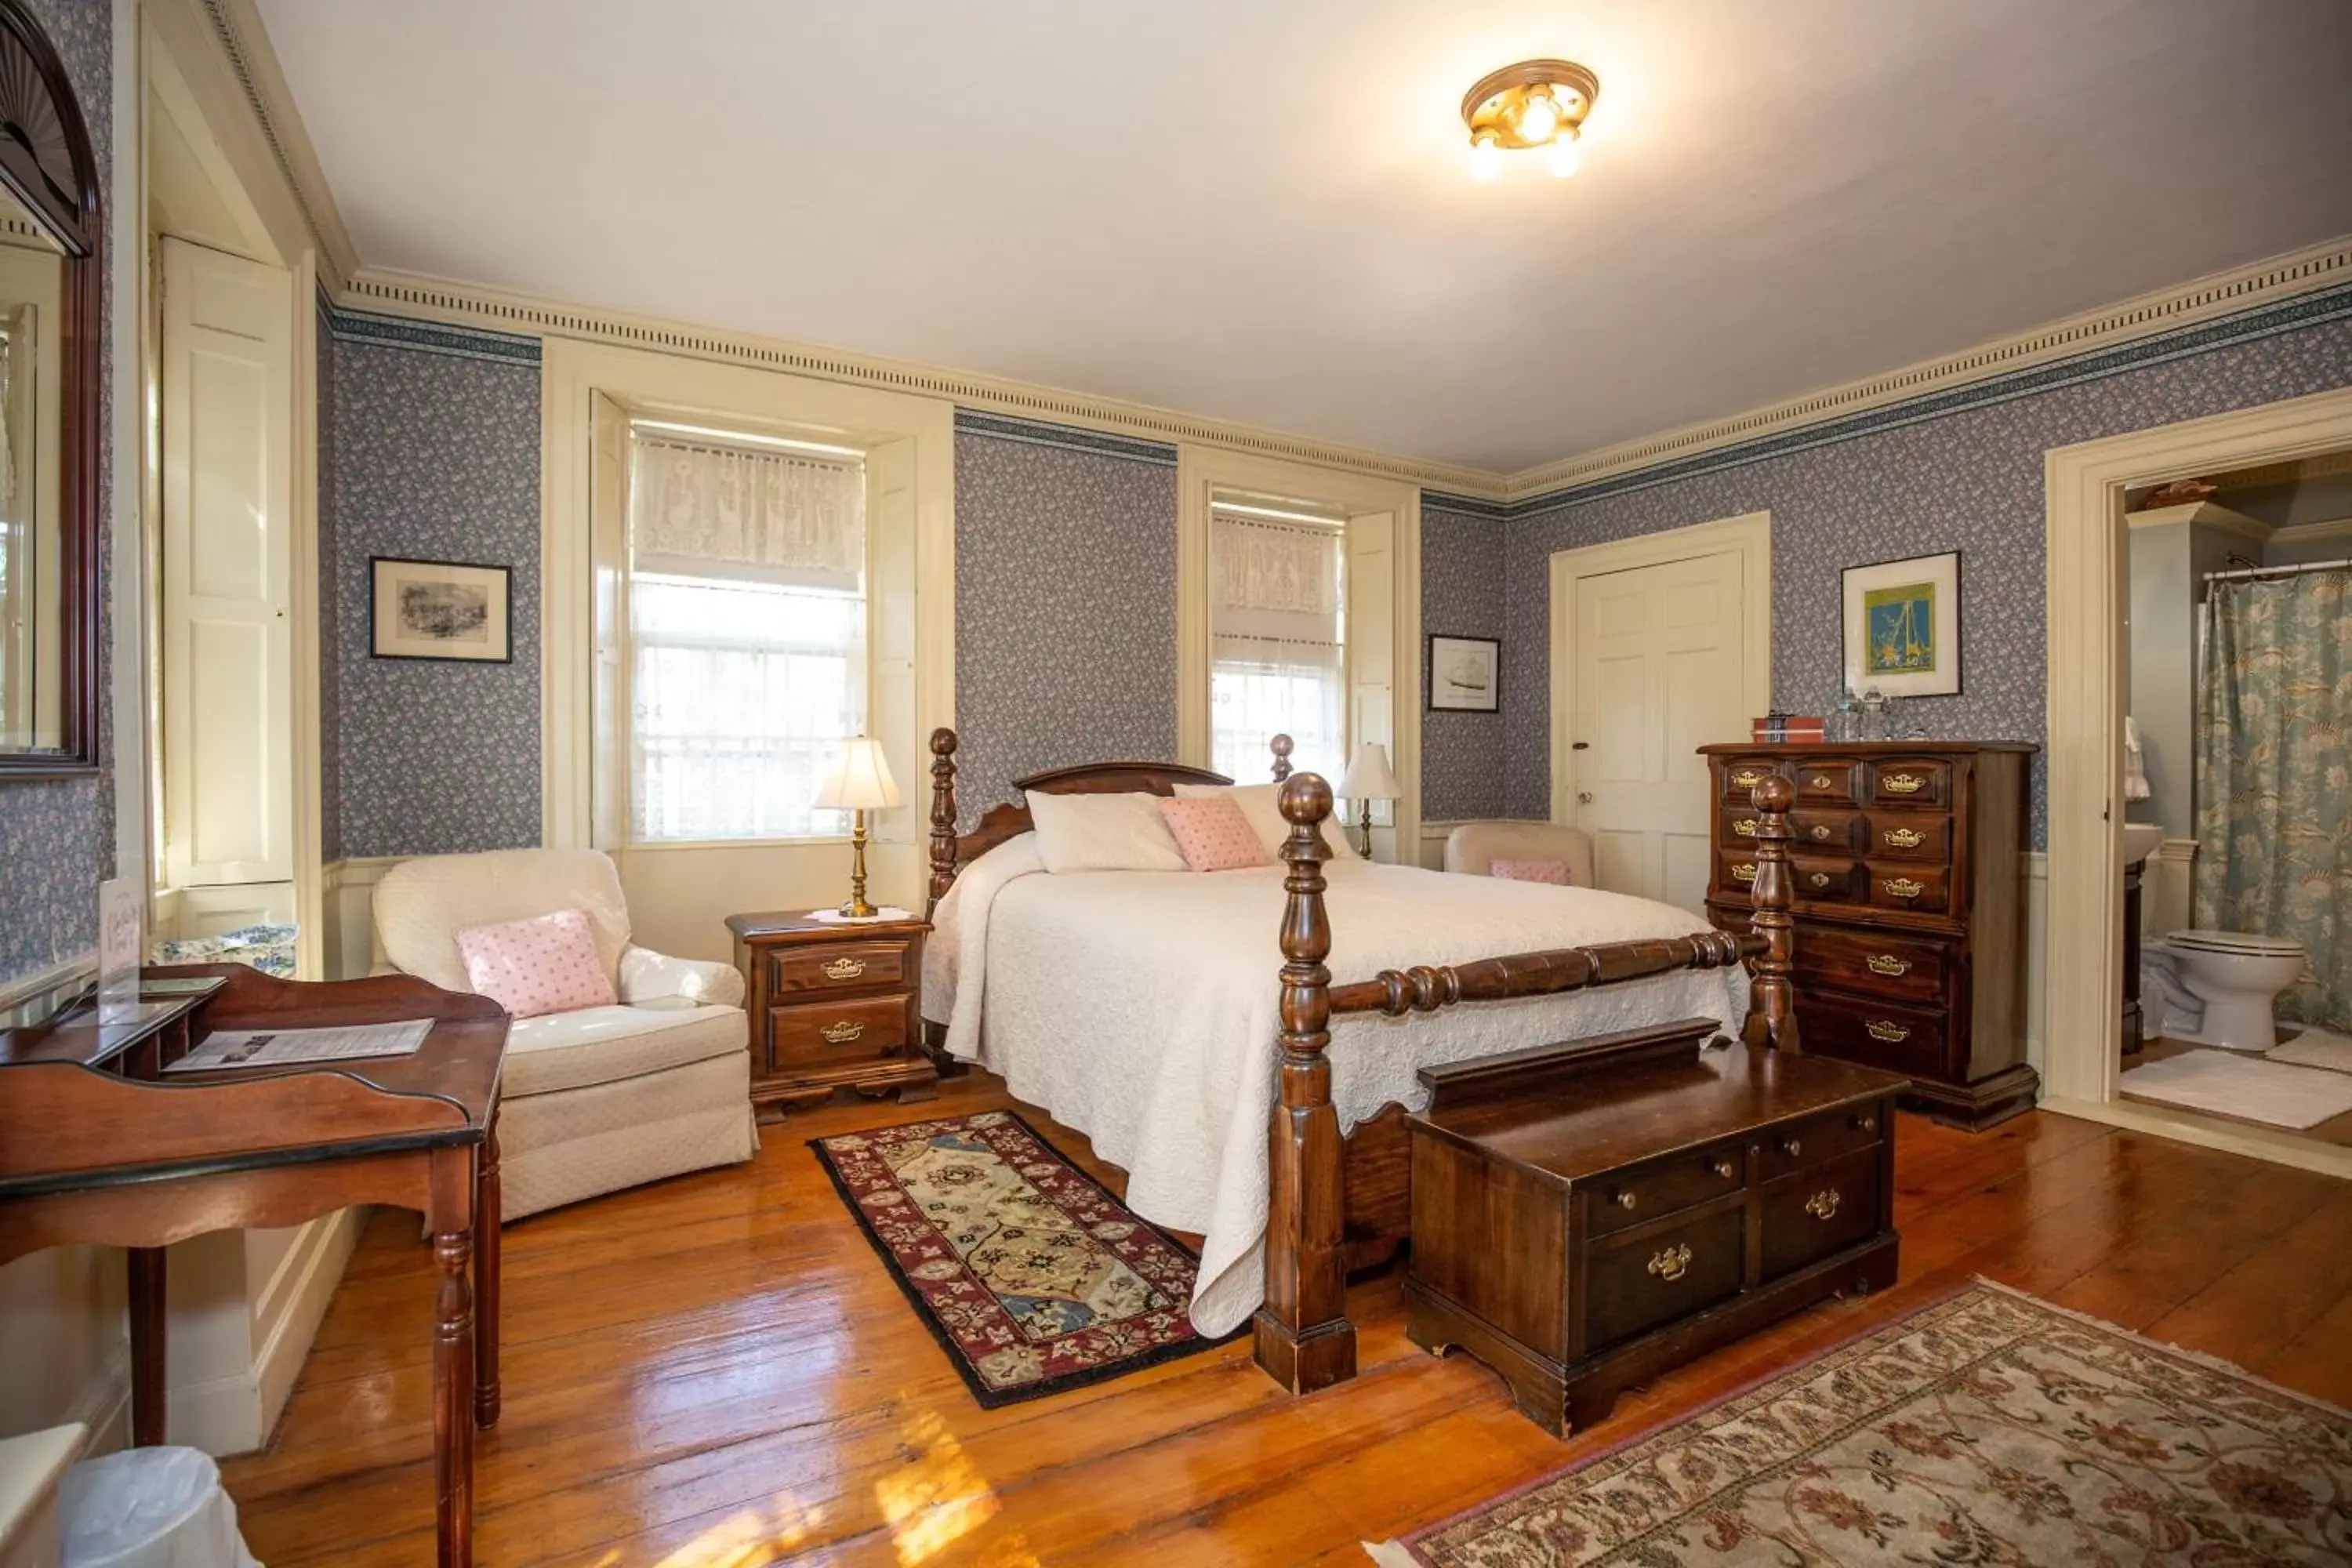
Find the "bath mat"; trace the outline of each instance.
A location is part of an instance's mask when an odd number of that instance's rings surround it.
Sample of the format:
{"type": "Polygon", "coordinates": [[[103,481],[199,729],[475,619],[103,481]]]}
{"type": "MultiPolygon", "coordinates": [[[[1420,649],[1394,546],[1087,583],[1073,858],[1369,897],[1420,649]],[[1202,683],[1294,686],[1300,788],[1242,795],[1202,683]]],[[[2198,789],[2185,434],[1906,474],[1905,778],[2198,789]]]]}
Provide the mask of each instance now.
{"type": "Polygon", "coordinates": [[[2294,1037],[2264,1054],[2267,1060],[2325,1069],[2352,1075],[2352,1037],[2322,1028],[2307,1027],[2294,1037]]]}
{"type": "Polygon", "coordinates": [[[2352,1553],[2352,1413],[2273,1386],[2241,1372],[1981,1280],[1678,1420],[1401,1541],[1368,1549],[1384,1568],[1728,1568],[1740,1564],[2182,1563],[2340,1564],[2352,1553]]]}
{"type": "Polygon", "coordinates": [[[1134,1214],[1057,1152],[1013,1112],[992,1111],[815,1139],[810,1144],[884,1264],[983,1407],[993,1407],[1092,1384],[1209,1348],[1188,1317],[1197,1259],[1181,1245],[1134,1214]]]}
{"type": "Polygon", "coordinates": [[[2120,1091],[2137,1098],[2210,1111],[2292,1130],[2306,1130],[2352,1109],[2352,1076],[2281,1063],[2220,1050],[2198,1049],[2128,1069],[2119,1079],[2120,1091]]]}

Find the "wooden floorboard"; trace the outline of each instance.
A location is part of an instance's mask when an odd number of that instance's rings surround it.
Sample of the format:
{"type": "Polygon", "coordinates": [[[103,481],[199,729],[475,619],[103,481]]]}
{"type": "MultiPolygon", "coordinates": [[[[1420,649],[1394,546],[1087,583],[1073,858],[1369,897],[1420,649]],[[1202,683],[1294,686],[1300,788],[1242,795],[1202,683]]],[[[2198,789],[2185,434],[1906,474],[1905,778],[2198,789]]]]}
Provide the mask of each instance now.
{"type": "MultiPolygon", "coordinates": [[[[1432,1360],[1404,1340],[1395,1278],[1371,1279],[1351,1292],[1364,1373],[1352,1384],[1299,1401],[1276,1390],[1235,1343],[1091,1388],[994,1411],[980,1411],[843,1209],[804,1144],[814,1135],[1012,1104],[994,1079],[975,1074],[915,1108],[848,1100],[767,1129],[758,1160],[520,1222],[506,1232],[505,1417],[479,1448],[479,1561],[488,1568],[751,1568],[766,1563],[1320,1565],[1364,1563],[1359,1546],[1435,1520],[1660,1423],[1982,1274],[2328,1398],[2352,1401],[2352,1184],[2092,1123],[2033,1113],[1975,1136],[1906,1117],[1899,1131],[1896,1212],[1905,1237],[1902,1278],[1890,1292],[1816,1309],[1624,1396],[1609,1421],[1558,1444],[1513,1412],[1494,1376],[1465,1357],[1432,1360]]],[[[269,1449],[224,1465],[249,1544],[271,1568],[402,1566],[430,1561],[429,1259],[409,1215],[379,1212],[367,1229],[269,1449]]],[[[1124,1184],[1075,1134],[1028,1110],[1040,1130],[1117,1189],[1124,1184]]]]}

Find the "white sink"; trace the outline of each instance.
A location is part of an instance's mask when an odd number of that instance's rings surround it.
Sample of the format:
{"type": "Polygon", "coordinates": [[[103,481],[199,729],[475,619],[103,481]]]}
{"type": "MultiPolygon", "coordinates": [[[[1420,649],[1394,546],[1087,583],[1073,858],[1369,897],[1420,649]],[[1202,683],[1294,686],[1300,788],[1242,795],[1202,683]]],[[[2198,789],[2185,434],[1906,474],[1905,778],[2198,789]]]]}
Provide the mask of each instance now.
{"type": "Polygon", "coordinates": [[[2127,866],[2143,861],[2165,841],[2165,829],[2159,826],[2127,822],[2123,827],[2124,864],[2127,866]]]}

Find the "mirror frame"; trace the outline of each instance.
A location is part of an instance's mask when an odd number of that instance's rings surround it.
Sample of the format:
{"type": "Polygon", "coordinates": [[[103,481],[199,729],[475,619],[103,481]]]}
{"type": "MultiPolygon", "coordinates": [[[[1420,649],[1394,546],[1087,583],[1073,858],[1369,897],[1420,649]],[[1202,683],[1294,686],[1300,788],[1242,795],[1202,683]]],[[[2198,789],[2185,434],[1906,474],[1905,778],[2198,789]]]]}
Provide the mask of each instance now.
{"type": "Polygon", "coordinates": [[[101,648],[100,389],[104,370],[103,297],[106,251],[102,189],[81,106],[62,62],[41,26],[17,0],[0,0],[0,182],[63,249],[60,390],[59,489],[61,559],[59,743],[53,748],[0,751],[0,779],[92,774],[100,769],[101,648]]]}

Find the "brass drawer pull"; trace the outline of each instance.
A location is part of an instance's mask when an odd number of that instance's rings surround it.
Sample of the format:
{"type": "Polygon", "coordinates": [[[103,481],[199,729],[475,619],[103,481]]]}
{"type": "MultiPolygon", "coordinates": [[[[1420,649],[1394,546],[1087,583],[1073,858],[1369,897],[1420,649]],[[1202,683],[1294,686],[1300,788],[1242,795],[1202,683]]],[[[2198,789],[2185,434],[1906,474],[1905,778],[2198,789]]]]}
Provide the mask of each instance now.
{"type": "Polygon", "coordinates": [[[1865,1024],[1866,1031],[1874,1039],[1887,1043],[1901,1043],[1910,1037],[1912,1029],[1882,1020],[1870,1020],[1865,1024]]]}
{"type": "Polygon", "coordinates": [[[1866,1113],[1860,1113],[1852,1118],[1852,1125],[1855,1130],[1867,1133],[1875,1131],[1877,1127],[1875,1116],[1866,1113]]]}
{"type": "Polygon", "coordinates": [[[1679,1279],[1686,1272],[1693,1255],[1688,1244],[1680,1244],[1662,1249],[1651,1258],[1647,1265],[1647,1272],[1668,1282],[1679,1279]]]}
{"type": "Polygon", "coordinates": [[[1832,836],[1832,831],[1827,825],[1816,824],[1810,830],[1811,837],[1816,840],[1822,841],[1829,840],[1832,836]]]}
{"type": "Polygon", "coordinates": [[[835,958],[824,965],[822,973],[829,981],[843,982],[856,979],[863,975],[866,968],[866,960],[844,956],[835,958]]]}
{"type": "Polygon", "coordinates": [[[1890,954],[1872,954],[1866,960],[1866,967],[1874,973],[1889,977],[1899,977],[1906,973],[1913,966],[1911,963],[1890,954]]]}
{"type": "Polygon", "coordinates": [[[1832,1187],[1817,1193],[1809,1197],[1804,1206],[1806,1213],[1825,1222],[1838,1212],[1842,1200],[1840,1193],[1832,1187]]]}
{"type": "Polygon", "coordinates": [[[1735,834],[1741,837],[1757,837],[1759,825],[1756,818],[1744,818],[1736,821],[1733,825],[1735,834]]]}
{"type": "Polygon", "coordinates": [[[824,1026],[819,1034],[828,1043],[836,1045],[851,1043],[862,1037],[866,1026],[863,1022],[842,1021],[824,1026]]]}
{"type": "Polygon", "coordinates": [[[1734,880],[1743,883],[1754,883],[1758,873],[1757,866],[1752,863],[1738,863],[1731,868],[1734,880]]]}
{"type": "Polygon", "coordinates": [[[1880,775],[1880,787],[1889,794],[1905,795],[1916,794],[1926,787],[1927,781],[1924,776],[1903,773],[1880,775]]]}
{"type": "Polygon", "coordinates": [[[1881,886],[1889,896],[1907,900],[1916,899],[1926,891],[1926,885],[1912,879],[1898,878],[1883,879],[1881,886]]]}
{"type": "Polygon", "coordinates": [[[1815,872],[1809,876],[1809,884],[1815,889],[1826,889],[1832,885],[1832,879],[1828,873],[1815,872]]]}
{"type": "Polygon", "coordinates": [[[1832,776],[1815,774],[1810,780],[1810,786],[1816,790],[1828,790],[1836,786],[1832,776]]]}
{"type": "Polygon", "coordinates": [[[1732,775],[1732,784],[1742,788],[1752,788],[1770,774],[1750,769],[1744,769],[1732,775]]]}
{"type": "Polygon", "coordinates": [[[1882,835],[1883,842],[1891,847],[1904,848],[1915,848],[1925,842],[1926,836],[1917,830],[1909,828],[1886,829],[1882,835]]]}
{"type": "Polygon", "coordinates": [[[1612,1201],[1622,1209],[1630,1211],[1635,1208],[1638,1203],[1637,1194],[1630,1190],[1621,1189],[1612,1194],[1612,1201]]]}
{"type": "Polygon", "coordinates": [[[1717,1176],[1723,1179],[1732,1179],[1737,1173],[1738,1168],[1736,1163],[1730,1157],[1719,1157],[1714,1162],[1713,1170],[1717,1176]]]}
{"type": "Polygon", "coordinates": [[[1801,1155],[1802,1148],[1801,1141],[1794,1137],[1788,1137],[1781,1140],[1780,1146],[1781,1152],[1788,1157],[1794,1158],[1801,1155]]]}

